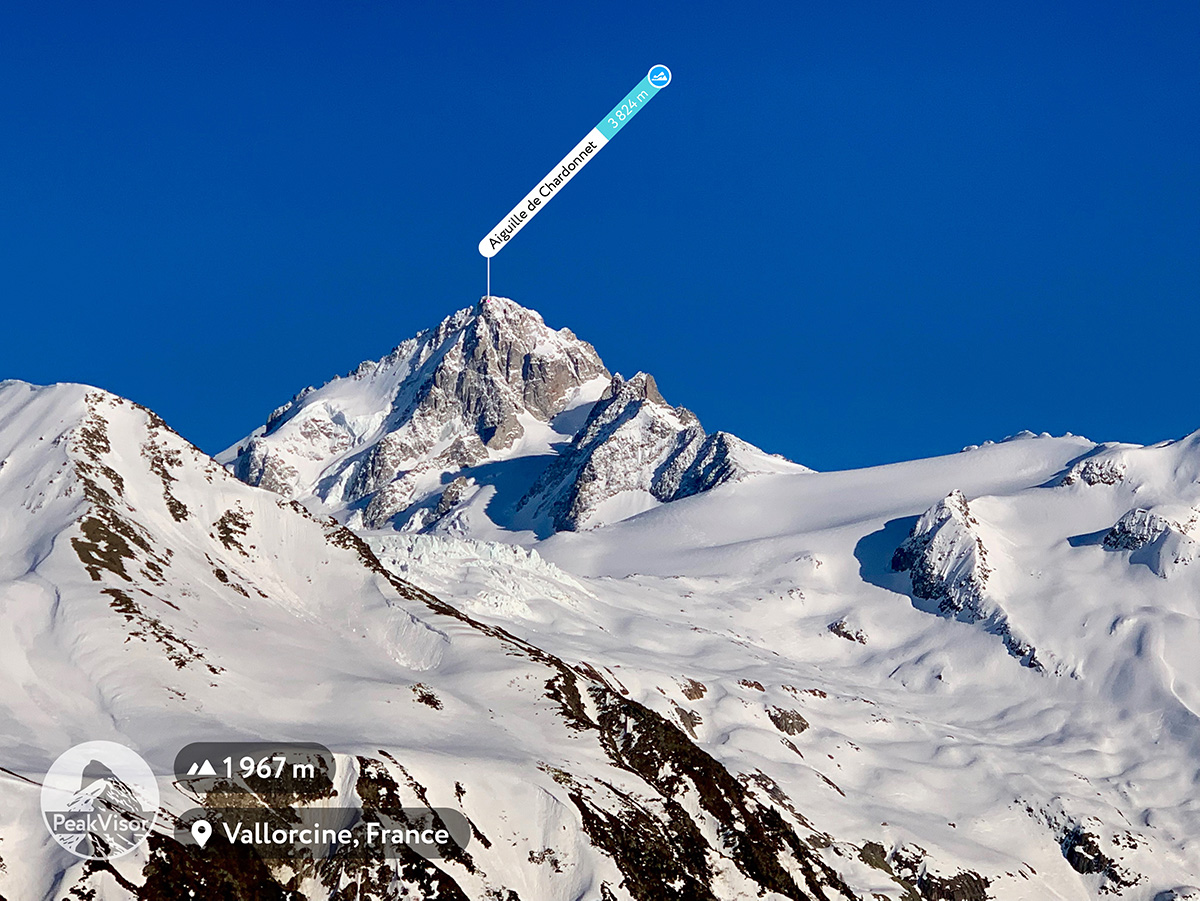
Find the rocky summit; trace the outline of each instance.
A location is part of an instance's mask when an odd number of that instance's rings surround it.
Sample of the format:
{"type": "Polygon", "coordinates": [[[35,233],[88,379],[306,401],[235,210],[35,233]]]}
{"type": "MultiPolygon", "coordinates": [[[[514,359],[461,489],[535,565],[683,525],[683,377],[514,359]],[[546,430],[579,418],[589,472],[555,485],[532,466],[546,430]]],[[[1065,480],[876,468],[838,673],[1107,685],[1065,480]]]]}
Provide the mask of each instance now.
{"type": "Polygon", "coordinates": [[[650,375],[641,372],[629,379],[610,374],[593,347],[567,329],[551,330],[539,314],[505,298],[487,297],[401,344],[381,361],[363,363],[354,372],[303,392],[272,413],[262,426],[218,457],[246,482],[298,500],[315,501],[353,528],[435,531],[465,536],[490,534],[497,529],[545,534],[602,525],[756,472],[805,470],[724,433],[707,434],[691,411],[667,404],[650,375]]]}

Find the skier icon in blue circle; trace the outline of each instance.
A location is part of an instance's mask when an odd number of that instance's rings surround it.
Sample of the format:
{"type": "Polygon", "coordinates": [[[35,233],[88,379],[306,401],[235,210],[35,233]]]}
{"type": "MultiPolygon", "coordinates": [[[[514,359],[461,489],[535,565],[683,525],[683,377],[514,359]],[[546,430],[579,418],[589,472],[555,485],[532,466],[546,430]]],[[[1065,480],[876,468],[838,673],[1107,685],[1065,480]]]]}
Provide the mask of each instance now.
{"type": "Polygon", "coordinates": [[[672,77],[669,68],[663,65],[655,65],[650,70],[648,74],[648,78],[651,84],[660,89],[666,86],[670,83],[672,77]]]}

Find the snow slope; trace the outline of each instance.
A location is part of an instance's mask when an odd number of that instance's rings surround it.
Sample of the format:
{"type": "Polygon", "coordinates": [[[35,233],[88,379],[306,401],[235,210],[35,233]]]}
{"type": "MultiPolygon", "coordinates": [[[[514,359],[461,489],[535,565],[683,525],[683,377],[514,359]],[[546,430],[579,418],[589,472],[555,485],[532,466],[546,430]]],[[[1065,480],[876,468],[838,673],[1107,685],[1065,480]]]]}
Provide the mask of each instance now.
{"type": "MultiPolygon", "coordinates": [[[[1196,806],[1200,733],[1197,709],[1200,570],[1179,567],[1166,580],[1136,560],[1137,551],[1106,548],[1102,538],[1139,497],[1189,499],[1196,488],[1194,437],[1159,448],[1103,447],[1079,438],[1012,440],[948,457],[852,472],[752,477],[588,533],[560,533],[519,557],[429,536],[412,545],[383,532],[368,537],[383,557],[418,581],[564,656],[600,666],[636,698],[679,724],[732,770],[765,775],[825,833],[854,839],[828,858],[846,866],[877,847],[898,873],[907,854],[915,855],[932,874],[976,873],[989,880],[984,894],[963,897],[1084,899],[1110,895],[1154,899],[1199,880],[1200,809],[1196,806]],[[914,591],[909,576],[891,568],[897,551],[954,496],[966,499],[991,572],[977,601],[984,615],[962,615],[962,598],[945,609],[914,591]],[[1124,480],[1090,485],[1076,477],[1087,462],[1115,460],[1124,464],[1124,480]],[[1030,668],[998,623],[1031,641],[1045,668],[1030,668]]],[[[940,574],[954,590],[956,571],[951,565],[940,574]]]]}
{"type": "Polygon", "coordinates": [[[202,898],[218,878],[302,890],[304,897],[649,898],[663,878],[699,898],[853,896],[807,842],[813,831],[797,816],[782,817],[757,787],[745,785],[661,718],[608,685],[599,674],[575,667],[525,641],[475,620],[387,571],[352,532],[270,492],[247,486],[170,431],[152,412],[83,385],[40,388],[10,381],[0,387],[0,510],[4,511],[0,633],[5,679],[0,737],[0,896],[8,898],[202,898]],[[231,857],[200,856],[173,842],[170,817],[196,805],[169,776],[178,748],[194,739],[321,741],[339,755],[339,794],[365,810],[400,804],[457,808],[473,822],[476,839],[461,855],[434,865],[420,859],[364,866],[347,860],[297,873],[231,857]],[[59,751],[87,738],[118,741],[140,752],[161,776],[163,820],[149,846],[100,870],[78,861],[53,843],[40,823],[37,782],[59,751]],[[613,826],[620,819],[636,824],[636,834],[613,826]]]}

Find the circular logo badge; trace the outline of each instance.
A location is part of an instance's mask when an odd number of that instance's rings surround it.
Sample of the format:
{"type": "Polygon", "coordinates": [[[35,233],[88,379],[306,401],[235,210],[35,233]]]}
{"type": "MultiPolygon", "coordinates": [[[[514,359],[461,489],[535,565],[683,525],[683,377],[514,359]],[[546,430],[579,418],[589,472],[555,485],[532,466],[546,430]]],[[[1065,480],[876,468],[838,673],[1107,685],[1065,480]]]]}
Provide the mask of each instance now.
{"type": "Polygon", "coordinates": [[[655,65],[649,70],[648,77],[651,84],[658,88],[662,88],[666,86],[670,83],[672,77],[669,68],[663,65],[655,65]]]}
{"type": "Polygon", "coordinates": [[[51,767],[44,780],[41,796],[41,806],[47,830],[62,847],[80,858],[102,860],[118,858],[136,849],[147,837],[158,811],[159,792],[156,778],[144,759],[125,746],[109,741],[93,741],[77,745],[62,754],[51,767]]]}

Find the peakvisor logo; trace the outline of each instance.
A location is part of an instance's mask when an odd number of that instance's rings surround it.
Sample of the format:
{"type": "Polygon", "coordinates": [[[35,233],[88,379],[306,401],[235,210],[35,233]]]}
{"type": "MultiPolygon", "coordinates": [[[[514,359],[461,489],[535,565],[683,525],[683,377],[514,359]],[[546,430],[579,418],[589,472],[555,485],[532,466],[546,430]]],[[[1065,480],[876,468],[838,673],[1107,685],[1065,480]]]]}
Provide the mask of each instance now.
{"type": "Polygon", "coordinates": [[[134,751],[115,742],[93,741],[77,745],[62,754],[52,765],[43,782],[41,806],[46,826],[53,838],[66,850],[83,859],[111,860],[132,852],[144,842],[152,827],[158,810],[159,794],[157,780],[147,763],[134,751]]]}

